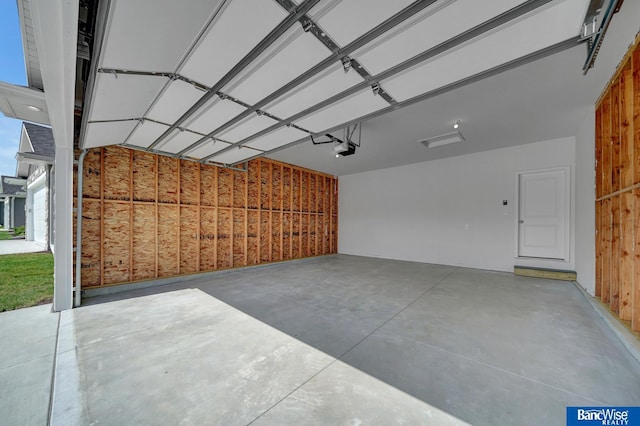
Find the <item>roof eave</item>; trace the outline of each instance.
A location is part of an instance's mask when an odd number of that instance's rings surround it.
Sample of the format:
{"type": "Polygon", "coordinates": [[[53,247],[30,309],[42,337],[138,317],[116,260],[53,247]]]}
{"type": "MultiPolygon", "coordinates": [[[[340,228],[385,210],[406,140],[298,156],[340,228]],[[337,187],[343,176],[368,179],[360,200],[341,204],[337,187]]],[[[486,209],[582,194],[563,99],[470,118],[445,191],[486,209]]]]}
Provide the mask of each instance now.
{"type": "Polygon", "coordinates": [[[18,152],[15,157],[18,162],[23,162],[28,164],[41,165],[52,165],[54,162],[54,157],[36,154],[31,152],[18,152]]]}
{"type": "Polygon", "coordinates": [[[25,71],[27,78],[27,86],[43,90],[42,78],[39,61],[34,64],[32,62],[30,53],[33,53],[33,57],[39,58],[35,39],[27,30],[27,19],[32,20],[31,16],[26,16],[25,12],[30,15],[30,0],[17,0],[17,3],[22,40],[23,51],[24,53],[25,71]]]}

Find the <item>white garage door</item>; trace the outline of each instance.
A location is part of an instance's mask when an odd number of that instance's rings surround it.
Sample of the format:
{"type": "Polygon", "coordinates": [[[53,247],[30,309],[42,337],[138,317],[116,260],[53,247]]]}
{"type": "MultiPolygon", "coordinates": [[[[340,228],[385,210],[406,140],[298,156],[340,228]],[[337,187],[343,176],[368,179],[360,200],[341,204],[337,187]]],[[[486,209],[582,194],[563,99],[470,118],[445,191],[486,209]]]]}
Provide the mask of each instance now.
{"type": "Polygon", "coordinates": [[[34,241],[46,246],[47,238],[47,213],[46,209],[47,203],[47,195],[46,186],[43,184],[33,189],[33,233],[34,241]]]}

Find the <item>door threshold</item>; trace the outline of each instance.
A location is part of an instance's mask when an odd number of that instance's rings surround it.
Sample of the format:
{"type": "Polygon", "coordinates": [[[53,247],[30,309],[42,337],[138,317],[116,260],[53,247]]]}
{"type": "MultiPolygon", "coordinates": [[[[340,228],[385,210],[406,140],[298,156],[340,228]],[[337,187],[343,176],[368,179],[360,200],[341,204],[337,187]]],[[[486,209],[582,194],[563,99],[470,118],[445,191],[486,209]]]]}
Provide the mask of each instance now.
{"type": "Polygon", "coordinates": [[[563,258],[548,258],[544,257],[526,256],[517,256],[516,259],[530,260],[534,260],[549,261],[567,263],[567,260],[563,258]]]}
{"type": "Polygon", "coordinates": [[[521,266],[516,265],[514,268],[514,275],[531,277],[538,278],[551,279],[569,281],[576,281],[577,275],[575,271],[553,269],[521,266]]]}

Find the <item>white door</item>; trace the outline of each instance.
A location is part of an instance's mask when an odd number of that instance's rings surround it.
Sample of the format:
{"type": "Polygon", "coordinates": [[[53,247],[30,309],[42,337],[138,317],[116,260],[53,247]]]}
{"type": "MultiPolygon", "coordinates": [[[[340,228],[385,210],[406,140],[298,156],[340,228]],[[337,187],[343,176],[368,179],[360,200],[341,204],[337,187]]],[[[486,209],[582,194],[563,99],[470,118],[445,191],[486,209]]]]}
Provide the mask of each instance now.
{"type": "Polygon", "coordinates": [[[569,240],[568,236],[569,228],[569,168],[519,174],[518,256],[568,260],[569,240]]]}
{"type": "Polygon", "coordinates": [[[44,183],[33,189],[33,203],[32,207],[33,229],[33,240],[36,242],[46,246],[47,240],[47,195],[46,186],[44,183]]]}

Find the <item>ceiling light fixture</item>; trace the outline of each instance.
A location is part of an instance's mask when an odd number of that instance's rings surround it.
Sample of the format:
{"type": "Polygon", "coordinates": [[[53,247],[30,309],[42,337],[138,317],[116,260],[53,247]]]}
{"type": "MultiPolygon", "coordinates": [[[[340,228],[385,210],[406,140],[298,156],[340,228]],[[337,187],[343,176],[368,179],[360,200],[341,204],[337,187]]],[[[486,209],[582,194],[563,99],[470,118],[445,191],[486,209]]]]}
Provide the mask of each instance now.
{"type": "Polygon", "coordinates": [[[458,120],[454,123],[453,127],[454,129],[458,129],[460,124],[460,121],[458,120]]]}
{"type": "Polygon", "coordinates": [[[27,109],[28,109],[32,111],[40,112],[43,111],[42,108],[40,108],[36,106],[31,105],[27,105],[27,109]]]}
{"type": "Polygon", "coordinates": [[[450,144],[465,141],[465,139],[459,131],[449,133],[417,141],[428,147],[426,148],[431,148],[450,144]]]}

